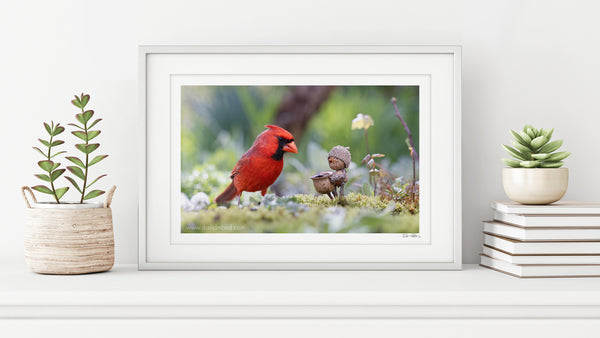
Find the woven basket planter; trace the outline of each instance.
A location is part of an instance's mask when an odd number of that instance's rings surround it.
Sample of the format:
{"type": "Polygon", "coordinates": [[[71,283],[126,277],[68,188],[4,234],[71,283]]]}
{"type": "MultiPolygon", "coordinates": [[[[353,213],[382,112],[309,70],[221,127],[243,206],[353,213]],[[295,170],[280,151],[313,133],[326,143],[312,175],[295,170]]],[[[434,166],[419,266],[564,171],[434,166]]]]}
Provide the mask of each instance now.
{"type": "Polygon", "coordinates": [[[25,231],[25,258],[27,266],[34,272],[44,274],[59,274],[63,275],[88,273],[106,271],[110,270],[114,264],[114,241],[112,217],[110,206],[116,186],[113,186],[107,194],[105,202],[96,206],[84,204],[85,209],[64,208],[63,204],[54,204],[50,207],[37,202],[31,190],[27,187],[21,188],[27,205],[25,231]],[[30,204],[25,194],[27,190],[35,203],[30,204]]]}

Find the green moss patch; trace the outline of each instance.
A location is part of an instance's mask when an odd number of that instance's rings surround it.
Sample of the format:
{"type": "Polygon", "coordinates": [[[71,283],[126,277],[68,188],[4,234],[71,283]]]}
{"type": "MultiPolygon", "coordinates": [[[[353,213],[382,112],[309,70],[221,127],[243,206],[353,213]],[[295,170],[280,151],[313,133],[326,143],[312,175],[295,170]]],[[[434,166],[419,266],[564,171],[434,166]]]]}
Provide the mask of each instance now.
{"type": "Polygon", "coordinates": [[[262,201],[260,206],[246,206],[241,208],[233,204],[229,208],[212,206],[205,210],[194,212],[182,212],[181,228],[183,233],[419,233],[419,215],[410,213],[402,210],[402,206],[396,203],[383,200],[379,197],[368,196],[356,193],[349,193],[343,201],[329,199],[327,196],[301,195],[281,198],[267,195],[262,201]]]}

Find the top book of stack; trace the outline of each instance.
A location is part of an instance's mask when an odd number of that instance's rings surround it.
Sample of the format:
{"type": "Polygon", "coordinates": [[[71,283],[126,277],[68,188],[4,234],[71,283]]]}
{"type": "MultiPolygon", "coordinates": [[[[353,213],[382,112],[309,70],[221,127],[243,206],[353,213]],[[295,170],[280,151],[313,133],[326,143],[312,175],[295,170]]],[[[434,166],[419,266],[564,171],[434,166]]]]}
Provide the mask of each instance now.
{"type": "Polygon", "coordinates": [[[593,215],[600,216],[600,203],[577,202],[567,201],[561,201],[546,205],[525,205],[510,201],[502,201],[500,202],[492,202],[491,206],[495,211],[506,214],[535,215],[593,215]]]}
{"type": "Polygon", "coordinates": [[[545,205],[525,205],[512,202],[492,202],[492,207],[494,210],[494,219],[498,221],[522,227],[529,228],[600,228],[600,203],[561,202],[545,205]]]}
{"type": "Polygon", "coordinates": [[[491,206],[495,211],[494,219],[506,223],[527,228],[549,228],[562,227],[600,228],[600,203],[566,202],[559,202],[547,205],[524,205],[513,202],[492,202],[491,206]]]}

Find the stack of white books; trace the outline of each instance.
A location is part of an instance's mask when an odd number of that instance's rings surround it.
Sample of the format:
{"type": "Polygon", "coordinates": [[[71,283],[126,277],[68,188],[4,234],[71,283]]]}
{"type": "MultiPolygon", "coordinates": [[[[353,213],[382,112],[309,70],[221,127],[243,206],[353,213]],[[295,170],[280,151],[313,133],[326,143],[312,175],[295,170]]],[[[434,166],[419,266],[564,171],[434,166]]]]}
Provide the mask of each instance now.
{"type": "Polygon", "coordinates": [[[482,266],[519,277],[600,277],[600,203],[562,202],[546,205],[524,205],[513,202],[493,202],[491,206],[494,210],[494,221],[483,221],[484,243],[481,261],[482,266]]]}

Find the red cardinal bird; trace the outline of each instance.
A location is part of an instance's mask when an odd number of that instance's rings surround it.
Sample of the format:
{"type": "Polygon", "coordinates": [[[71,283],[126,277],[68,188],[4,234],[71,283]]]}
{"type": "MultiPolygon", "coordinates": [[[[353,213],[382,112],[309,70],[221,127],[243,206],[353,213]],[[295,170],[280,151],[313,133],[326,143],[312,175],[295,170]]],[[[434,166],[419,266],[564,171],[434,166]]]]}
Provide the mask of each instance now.
{"type": "Polygon", "coordinates": [[[234,181],[220,195],[215,198],[215,203],[222,203],[230,201],[236,197],[241,195],[243,191],[253,192],[257,191],[261,191],[263,196],[266,194],[267,190],[275,181],[279,176],[283,167],[283,156],[285,152],[297,153],[297,148],[291,133],[280,127],[273,125],[266,125],[267,130],[263,131],[256,139],[250,149],[244,153],[232,171],[230,178],[234,181]]]}

